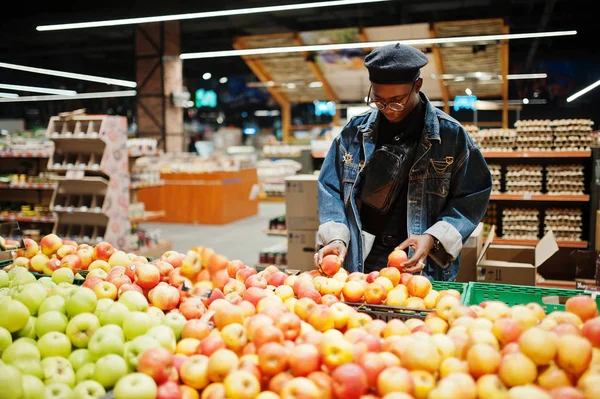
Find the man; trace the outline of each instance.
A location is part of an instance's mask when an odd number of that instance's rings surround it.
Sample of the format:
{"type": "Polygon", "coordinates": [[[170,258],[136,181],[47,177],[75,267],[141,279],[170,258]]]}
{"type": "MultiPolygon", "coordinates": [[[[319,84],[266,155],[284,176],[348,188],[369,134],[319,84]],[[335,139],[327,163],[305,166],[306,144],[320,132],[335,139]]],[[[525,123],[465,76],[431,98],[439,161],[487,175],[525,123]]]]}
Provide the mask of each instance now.
{"type": "Polygon", "coordinates": [[[386,267],[388,255],[396,248],[408,250],[410,258],[404,263],[406,272],[422,273],[432,280],[454,281],[458,272],[460,254],[463,244],[484,216],[489,200],[492,184],[491,174],[482,155],[462,126],[457,121],[433,106],[420,90],[423,82],[419,71],[429,61],[422,52],[409,46],[394,44],[375,49],[364,59],[371,83],[367,103],[373,110],[352,118],[333,143],[324,161],[319,178],[319,209],[320,225],[317,235],[317,251],[313,261],[318,269],[324,255],[333,253],[344,259],[344,268],[350,272],[360,271],[366,273],[386,267]]]}

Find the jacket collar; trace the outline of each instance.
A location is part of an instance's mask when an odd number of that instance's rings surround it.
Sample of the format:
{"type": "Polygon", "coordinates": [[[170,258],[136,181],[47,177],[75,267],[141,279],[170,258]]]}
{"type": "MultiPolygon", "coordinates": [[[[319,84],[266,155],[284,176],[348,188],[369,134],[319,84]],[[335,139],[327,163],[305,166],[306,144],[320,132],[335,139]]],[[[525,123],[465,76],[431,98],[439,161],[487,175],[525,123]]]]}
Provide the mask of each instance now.
{"type": "MultiPolygon", "coordinates": [[[[435,140],[441,142],[439,130],[439,122],[437,116],[437,111],[424,93],[420,92],[421,99],[424,101],[426,109],[425,114],[425,123],[424,127],[425,133],[425,137],[429,140],[435,140]]],[[[381,114],[378,110],[372,110],[367,114],[365,119],[358,127],[358,131],[364,135],[366,139],[372,139],[372,132],[378,128],[381,114]]],[[[357,134],[354,141],[359,141],[359,138],[357,134]]]]}

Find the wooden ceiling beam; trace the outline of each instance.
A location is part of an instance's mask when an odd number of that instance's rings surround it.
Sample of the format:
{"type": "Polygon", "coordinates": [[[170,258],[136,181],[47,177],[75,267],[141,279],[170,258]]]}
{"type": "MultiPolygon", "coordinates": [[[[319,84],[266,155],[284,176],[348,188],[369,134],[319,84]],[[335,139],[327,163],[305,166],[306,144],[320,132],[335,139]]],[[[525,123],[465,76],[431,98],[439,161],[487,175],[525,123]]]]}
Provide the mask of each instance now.
{"type": "MultiPolygon", "coordinates": [[[[440,49],[438,45],[432,45],[432,52],[434,60],[436,67],[437,74],[441,77],[445,72],[441,53],[440,49]]],[[[443,111],[448,115],[450,111],[449,106],[449,89],[446,82],[442,78],[438,79],[440,85],[440,89],[444,103],[443,111]]],[[[437,33],[437,29],[435,25],[429,31],[431,39],[438,37],[437,33]]]]}

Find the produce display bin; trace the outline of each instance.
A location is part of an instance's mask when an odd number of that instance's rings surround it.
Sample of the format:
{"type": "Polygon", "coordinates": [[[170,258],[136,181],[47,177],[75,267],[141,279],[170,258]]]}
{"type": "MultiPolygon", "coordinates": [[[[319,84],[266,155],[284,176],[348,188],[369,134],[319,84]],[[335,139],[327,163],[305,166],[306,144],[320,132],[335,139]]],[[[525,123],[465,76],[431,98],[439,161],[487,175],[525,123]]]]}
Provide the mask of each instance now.
{"type": "MultiPolygon", "coordinates": [[[[378,305],[374,305],[363,303],[344,302],[348,305],[361,312],[368,314],[374,319],[379,319],[387,322],[392,319],[396,319],[405,320],[413,318],[425,319],[428,314],[436,311],[432,309],[430,310],[414,309],[394,306],[378,305]]],[[[461,303],[466,304],[466,294],[468,286],[468,283],[452,282],[435,281],[431,284],[433,289],[439,291],[451,289],[455,289],[461,293],[461,303]]]]}
{"type": "MultiPolygon", "coordinates": [[[[533,302],[540,304],[544,309],[548,313],[555,311],[565,311],[565,302],[568,298],[579,295],[585,295],[584,291],[554,288],[537,287],[533,286],[507,285],[502,284],[488,283],[470,282],[467,288],[467,292],[464,298],[466,305],[478,305],[484,301],[493,300],[501,301],[511,306],[519,304],[524,305],[533,302]]],[[[600,308],[600,297],[598,297],[596,302],[600,308]]]]}

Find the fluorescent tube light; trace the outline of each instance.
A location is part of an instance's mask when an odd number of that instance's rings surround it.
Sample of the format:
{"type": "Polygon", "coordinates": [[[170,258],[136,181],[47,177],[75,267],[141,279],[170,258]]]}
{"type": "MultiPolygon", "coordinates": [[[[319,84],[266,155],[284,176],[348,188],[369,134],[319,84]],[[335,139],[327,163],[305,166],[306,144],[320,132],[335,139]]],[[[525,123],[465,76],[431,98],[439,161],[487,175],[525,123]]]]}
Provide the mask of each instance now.
{"type": "Polygon", "coordinates": [[[66,72],[48,69],[31,67],[7,63],[0,62],[0,67],[10,69],[42,74],[61,77],[82,80],[101,83],[116,85],[135,88],[138,84],[136,82],[117,79],[106,78],[90,75],[66,72]]]}
{"type": "Polygon", "coordinates": [[[111,91],[105,92],[85,93],[74,95],[57,95],[35,96],[27,96],[16,98],[8,98],[4,99],[0,98],[0,103],[9,102],[20,102],[43,101],[69,100],[80,99],[112,98],[117,97],[129,97],[134,96],[137,94],[136,90],[127,90],[123,91],[111,91]]]}
{"type": "Polygon", "coordinates": [[[18,94],[12,93],[6,93],[0,92],[0,98],[18,98],[19,96],[18,94]]]}
{"type": "Polygon", "coordinates": [[[598,86],[600,85],[600,80],[598,80],[598,81],[579,91],[567,98],[567,102],[571,102],[586,93],[592,90],[598,86]]]}
{"type": "Polygon", "coordinates": [[[237,56],[245,56],[302,52],[327,51],[349,49],[370,48],[379,47],[390,44],[401,43],[407,45],[426,45],[456,43],[462,43],[505,40],[510,39],[514,40],[519,39],[576,35],[578,31],[573,30],[569,31],[560,31],[514,34],[506,34],[436,38],[430,38],[389,41],[368,42],[316,45],[262,48],[235,50],[209,51],[207,52],[185,53],[180,55],[180,59],[190,59],[215,58],[237,56]]]}
{"type": "Polygon", "coordinates": [[[77,91],[68,90],[64,90],[38,87],[7,84],[0,83],[0,89],[5,89],[10,90],[30,92],[51,94],[72,96],[77,94],[77,91]]]}
{"type": "Polygon", "coordinates": [[[319,81],[317,81],[309,83],[309,87],[312,88],[318,88],[323,87],[323,83],[319,81]]]}
{"type": "Polygon", "coordinates": [[[43,25],[35,27],[37,31],[48,31],[74,29],[91,28],[113,26],[172,21],[179,20],[202,19],[218,17],[255,14],[262,13],[287,11],[318,8],[344,6],[358,4],[364,4],[389,1],[392,0],[336,0],[331,1],[271,6],[258,7],[216,11],[170,15],[150,17],[145,17],[121,19],[90,22],[72,23],[51,25],[43,25]]]}
{"type": "Polygon", "coordinates": [[[512,80],[531,79],[543,79],[547,78],[547,74],[545,73],[534,73],[530,74],[508,74],[507,77],[508,80],[512,80]]]}

